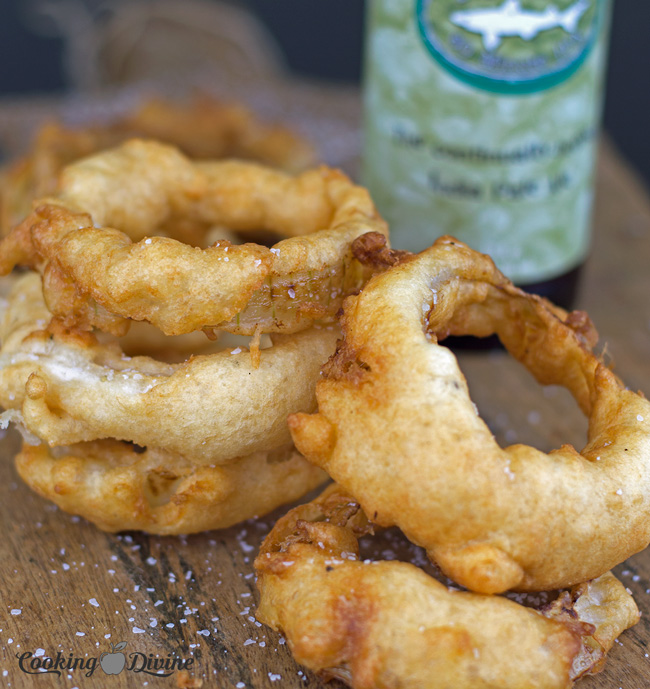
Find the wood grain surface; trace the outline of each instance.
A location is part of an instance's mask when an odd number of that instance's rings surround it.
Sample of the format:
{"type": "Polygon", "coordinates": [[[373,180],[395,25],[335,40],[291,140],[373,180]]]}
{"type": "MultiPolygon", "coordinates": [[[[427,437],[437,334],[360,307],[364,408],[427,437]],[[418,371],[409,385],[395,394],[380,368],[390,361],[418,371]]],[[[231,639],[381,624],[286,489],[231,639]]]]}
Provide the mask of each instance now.
{"type": "MultiPolygon", "coordinates": [[[[149,536],[138,533],[114,535],[102,533],[84,520],[64,513],[29,491],[16,475],[12,460],[18,446],[17,434],[10,430],[0,442],[0,510],[4,534],[0,548],[0,686],[21,689],[176,687],[181,679],[176,672],[167,678],[130,670],[109,677],[99,667],[88,677],[89,669],[32,675],[21,672],[17,656],[29,652],[45,657],[81,658],[86,664],[121,641],[127,644],[124,652],[140,666],[144,657],[192,660],[189,676],[200,686],[221,688],[324,687],[319,679],[296,664],[281,637],[255,621],[256,593],[252,563],[261,540],[282,511],[228,530],[179,538],[149,536]]],[[[591,313],[617,372],[632,387],[650,392],[650,203],[644,189],[607,144],[599,165],[593,251],[586,267],[578,305],[591,313]]],[[[587,425],[573,401],[559,388],[541,388],[503,352],[462,354],[461,361],[477,406],[501,443],[528,442],[546,451],[566,441],[581,446],[587,425]]],[[[650,597],[650,553],[644,552],[618,567],[616,572],[633,593],[644,615],[638,625],[624,634],[611,652],[605,671],[579,682],[580,689],[639,689],[650,685],[649,629],[650,597]]],[[[368,548],[375,557],[408,559],[422,564],[423,554],[393,531],[375,539],[368,548]]]]}

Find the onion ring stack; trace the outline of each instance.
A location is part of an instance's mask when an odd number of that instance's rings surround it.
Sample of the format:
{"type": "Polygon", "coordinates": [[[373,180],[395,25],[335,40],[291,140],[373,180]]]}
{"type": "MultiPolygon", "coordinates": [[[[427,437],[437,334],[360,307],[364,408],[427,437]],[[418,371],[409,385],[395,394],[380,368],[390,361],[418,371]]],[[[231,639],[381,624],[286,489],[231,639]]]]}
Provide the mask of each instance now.
{"type": "Polygon", "coordinates": [[[320,367],[335,347],[337,328],[312,328],[290,336],[275,336],[273,346],[260,351],[260,366],[254,369],[249,352],[241,347],[195,356],[175,365],[146,356],[126,357],[115,338],[101,338],[94,334],[47,325],[49,314],[43,302],[40,277],[33,272],[19,278],[9,300],[0,335],[3,345],[0,355],[0,404],[8,409],[19,409],[26,431],[56,447],[111,437],[175,453],[198,465],[224,464],[251,453],[276,449],[292,442],[285,418],[294,408],[313,408],[314,389],[320,367]]]}
{"type": "Polygon", "coordinates": [[[5,407],[4,422],[17,421],[27,439],[16,463],[22,478],[39,493],[111,531],[134,528],[168,534],[224,527],[297,498],[324,480],[325,474],[305,461],[293,448],[286,420],[288,414],[315,408],[314,390],[320,367],[333,352],[339,329],[333,322],[345,296],[359,288],[375,269],[354,258],[352,242],[366,231],[387,232],[366,191],[352,184],[342,173],[322,167],[294,176],[257,164],[234,161],[192,161],[173,147],[153,141],[133,140],[70,165],[62,171],[57,195],[35,203],[35,210],[0,243],[0,263],[6,273],[19,264],[36,270],[19,278],[9,298],[0,332],[0,404],[5,407]],[[249,344],[218,350],[208,342],[191,356],[165,340],[204,332],[213,340],[221,329],[253,337],[249,344]],[[288,237],[271,247],[220,240],[204,249],[199,246],[213,225],[244,234],[266,232],[288,237]],[[148,343],[137,347],[139,356],[127,356],[120,340],[134,320],[149,328],[148,343]],[[149,355],[171,349],[175,363],[149,355]],[[271,346],[259,345],[263,335],[271,346]]]}
{"type": "Polygon", "coordinates": [[[357,689],[411,688],[498,689],[568,689],[578,677],[598,671],[617,636],[640,619],[637,607],[621,583],[611,573],[561,594],[555,602],[539,612],[502,597],[450,590],[412,564],[394,561],[360,561],[357,538],[372,532],[372,526],[356,500],[334,484],[313,502],[291,510],[268,535],[255,562],[261,598],[257,618],[284,634],[296,659],[309,668],[344,681],[357,689]]]}
{"type": "Polygon", "coordinates": [[[30,487],[65,510],[83,516],[108,532],[135,529],[161,534],[188,533],[227,526],[267,512],[284,503],[295,500],[324,481],[324,473],[304,460],[293,448],[286,422],[287,412],[296,408],[313,409],[314,388],[320,365],[333,350],[337,336],[336,328],[314,328],[289,336],[275,336],[273,346],[261,350],[259,367],[254,369],[249,351],[241,346],[213,352],[208,348],[176,365],[147,356],[128,357],[121,349],[118,338],[71,329],[57,328],[43,302],[40,275],[31,272],[19,277],[9,298],[0,335],[3,345],[0,355],[0,403],[9,410],[2,416],[18,423],[26,439],[16,461],[18,472],[30,487]]]}
{"type": "MultiPolygon", "coordinates": [[[[446,236],[417,256],[389,249],[386,228],[366,190],[326,166],[294,174],[242,160],[199,160],[208,123],[198,113],[196,130],[180,137],[185,152],[154,140],[133,139],[80,160],[77,154],[138,128],[173,140],[181,112],[154,104],[131,121],[84,134],[60,156],[54,149],[42,177],[33,158],[12,181],[20,186],[15,209],[43,187],[49,193],[0,241],[0,276],[21,265],[32,270],[14,281],[0,325],[0,425],[17,422],[25,441],[15,463],[21,476],[38,493],[109,531],[137,529],[164,535],[226,527],[298,498],[330,476],[337,482],[313,502],[291,511],[272,529],[256,561],[261,595],[259,619],[284,632],[298,661],[356,687],[566,689],[581,675],[598,671],[617,636],[640,618],[633,599],[608,570],[650,543],[650,402],[627,389],[592,351],[598,337],[586,314],[566,312],[514,287],[487,257],[446,236]],[[500,448],[476,411],[453,354],[438,343],[449,335],[493,335],[542,383],[567,386],[589,420],[588,443],[580,453],[568,445],[547,455],[525,445],[500,448]],[[471,591],[452,592],[410,564],[360,562],[357,540],[376,526],[399,526],[449,577],[471,591]],[[553,604],[537,612],[494,594],[565,589],[553,604]],[[220,348],[215,342],[222,332],[252,340],[220,348]],[[343,341],[335,323],[342,310],[343,341]]],[[[247,119],[246,136],[233,124],[211,153],[265,151],[262,158],[290,167],[301,157],[281,156],[282,134],[259,130],[247,119]]],[[[5,219],[16,210],[3,201],[5,219]]]]}

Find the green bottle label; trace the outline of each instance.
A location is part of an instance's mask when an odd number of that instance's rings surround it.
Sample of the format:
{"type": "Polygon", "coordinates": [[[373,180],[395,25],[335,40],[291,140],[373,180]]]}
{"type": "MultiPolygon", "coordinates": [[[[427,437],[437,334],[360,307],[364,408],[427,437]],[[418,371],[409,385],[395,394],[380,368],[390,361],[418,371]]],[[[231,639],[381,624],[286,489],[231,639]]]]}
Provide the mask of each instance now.
{"type": "Polygon", "coordinates": [[[450,233],[480,251],[491,254],[502,271],[521,284],[542,281],[561,275],[582,262],[588,249],[595,152],[600,117],[603,70],[610,0],[418,0],[370,0],[366,49],[363,180],[391,227],[391,243],[397,248],[418,251],[430,245],[437,236],[450,233]]]}

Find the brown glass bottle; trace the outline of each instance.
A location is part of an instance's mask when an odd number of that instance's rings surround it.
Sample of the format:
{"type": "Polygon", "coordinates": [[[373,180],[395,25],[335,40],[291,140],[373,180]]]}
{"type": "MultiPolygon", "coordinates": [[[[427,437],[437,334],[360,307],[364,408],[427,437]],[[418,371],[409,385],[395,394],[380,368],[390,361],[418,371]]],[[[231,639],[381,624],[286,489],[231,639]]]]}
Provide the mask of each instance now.
{"type": "Polygon", "coordinates": [[[561,306],[572,307],[580,265],[588,253],[596,149],[600,120],[611,0],[520,0],[514,3],[492,0],[374,0],[369,4],[364,79],[364,144],[361,178],[391,229],[392,247],[416,252],[427,248],[438,236],[451,235],[478,251],[490,255],[503,273],[526,290],[539,293],[561,306]]]}

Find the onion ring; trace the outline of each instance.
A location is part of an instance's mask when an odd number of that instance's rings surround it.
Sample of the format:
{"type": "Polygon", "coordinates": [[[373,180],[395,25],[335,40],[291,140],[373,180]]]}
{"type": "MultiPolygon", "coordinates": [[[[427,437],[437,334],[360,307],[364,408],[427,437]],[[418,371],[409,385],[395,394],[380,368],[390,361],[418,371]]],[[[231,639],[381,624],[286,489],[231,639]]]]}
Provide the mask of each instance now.
{"type": "Polygon", "coordinates": [[[368,230],[388,233],[366,190],[351,183],[343,173],[324,167],[294,177],[247,162],[192,162],[175,149],[152,141],[132,140],[117,148],[73,164],[63,171],[58,198],[44,201],[23,223],[15,227],[0,245],[0,273],[8,273],[16,264],[24,264],[43,272],[47,307],[68,326],[100,329],[118,335],[124,334],[130,319],[149,321],[171,336],[211,327],[251,336],[259,327],[264,332],[294,332],[310,326],[314,319],[333,318],[346,295],[359,289],[372,272],[353,257],[349,245],[368,230]],[[164,226],[167,232],[183,237],[186,227],[182,221],[202,224],[205,230],[216,223],[241,232],[265,230],[289,237],[270,249],[254,244],[234,246],[225,240],[203,250],[168,237],[147,237],[164,226]]]}
{"type": "Polygon", "coordinates": [[[297,661],[330,677],[341,679],[355,689],[411,688],[498,689],[568,689],[576,678],[599,670],[617,635],[637,622],[640,614],[632,598],[611,572],[564,594],[542,614],[505,598],[448,589],[412,564],[393,561],[360,561],[357,539],[373,529],[357,502],[334,484],[312,503],[293,509],[279,521],[264,542],[255,563],[260,593],[258,619],[284,634],[297,661]]]}
{"type": "Polygon", "coordinates": [[[155,99],[145,102],[133,112],[109,124],[72,129],[55,122],[44,125],[37,133],[30,152],[9,166],[0,179],[0,228],[3,234],[27,216],[34,200],[52,194],[56,191],[58,176],[63,168],[76,160],[117,145],[130,138],[154,138],[176,146],[188,156],[203,159],[231,158],[250,159],[291,172],[298,172],[314,164],[315,156],[311,146],[301,138],[282,126],[262,124],[248,109],[240,105],[223,103],[201,93],[186,106],[155,99]]]}
{"type": "Polygon", "coordinates": [[[492,260],[447,236],[425,251],[374,277],[359,296],[347,299],[342,324],[345,339],[323,371],[324,379],[317,385],[318,414],[291,416],[289,422],[296,447],[358,499],[364,510],[381,526],[398,525],[412,542],[424,547],[447,575],[469,589],[483,593],[497,593],[507,590],[553,590],[595,578],[649,545],[650,530],[650,402],[626,387],[590,350],[598,336],[584,313],[568,314],[514,287],[496,268],[492,260]],[[589,420],[588,442],[580,453],[568,444],[547,454],[519,443],[502,449],[477,413],[453,353],[436,342],[448,335],[487,336],[495,332],[507,349],[542,383],[567,387],[589,420]]]}
{"type": "Polygon", "coordinates": [[[291,446],[268,452],[259,452],[236,460],[225,466],[196,466],[178,455],[153,448],[138,448],[112,439],[50,450],[45,444],[34,446],[25,444],[16,458],[16,467],[22,479],[34,490],[66,511],[83,516],[105,531],[141,530],[155,535],[187,534],[207,530],[225,528],[241,521],[268,513],[277,507],[297,499],[323,482],[326,475],[303,459],[291,446]]]}
{"type": "Polygon", "coordinates": [[[27,430],[53,447],[106,438],[125,440],[174,452],[196,463],[221,464],[251,453],[276,449],[291,441],[285,417],[292,411],[315,409],[314,390],[320,366],[334,350],[338,332],[333,326],[273,337],[273,346],[260,351],[260,368],[254,369],[248,352],[242,347],[193,357],[180,364],[169,364],[146,356],[126,357],[113,337],[101,340],[91,333],[58,328],[55,323],[47,328],[49,313],[43,301],[40,277],[32,272],[18,279],[10,296],[0,332],[0,404],[8,410],[19,410],[27,430]]]}

